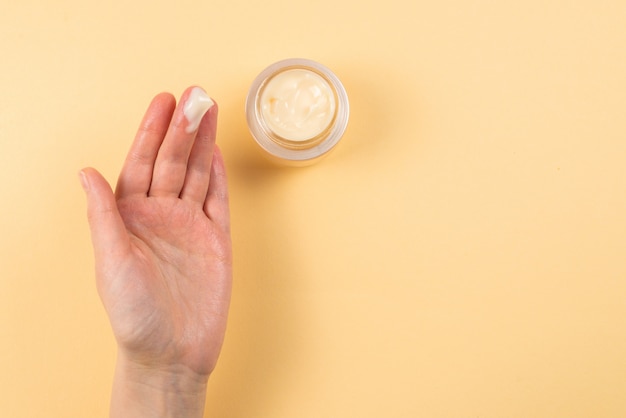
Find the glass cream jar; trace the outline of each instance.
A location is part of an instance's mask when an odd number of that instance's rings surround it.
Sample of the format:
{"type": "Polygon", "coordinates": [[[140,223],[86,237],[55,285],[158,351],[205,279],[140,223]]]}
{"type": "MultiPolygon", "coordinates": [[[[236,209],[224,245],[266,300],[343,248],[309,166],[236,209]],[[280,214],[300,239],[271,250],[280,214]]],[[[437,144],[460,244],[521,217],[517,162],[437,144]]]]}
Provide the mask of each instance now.
{"type": "Polygon", "coordinates": [[[290,165],[306,165],[315,162],[332,150],[342,137],[347,126],[349,114],[349,104],[347,94],[339,79],[326,67],[314,61],[303,59],[288,59],[274,63],[261,72],[253,82],[246,100],[246,114],[248,126],[253,137],[260,146],[274,161],[290,165]]]}

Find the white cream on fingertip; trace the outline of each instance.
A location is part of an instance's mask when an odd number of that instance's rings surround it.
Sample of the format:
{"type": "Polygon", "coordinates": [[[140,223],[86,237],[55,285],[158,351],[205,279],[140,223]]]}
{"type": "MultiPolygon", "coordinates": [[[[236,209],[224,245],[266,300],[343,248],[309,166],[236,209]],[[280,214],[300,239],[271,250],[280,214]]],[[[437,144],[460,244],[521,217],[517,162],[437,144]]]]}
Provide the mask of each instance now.
{"type": "Polygon", "coordinates": [[[197,130],[203,117],[210,108],[214,105],[213,101],[201,87],[194,87],[191,91],[183,108],[183,112],[188,122],[186,129],[186,133],[191,133],[197,130]]]}

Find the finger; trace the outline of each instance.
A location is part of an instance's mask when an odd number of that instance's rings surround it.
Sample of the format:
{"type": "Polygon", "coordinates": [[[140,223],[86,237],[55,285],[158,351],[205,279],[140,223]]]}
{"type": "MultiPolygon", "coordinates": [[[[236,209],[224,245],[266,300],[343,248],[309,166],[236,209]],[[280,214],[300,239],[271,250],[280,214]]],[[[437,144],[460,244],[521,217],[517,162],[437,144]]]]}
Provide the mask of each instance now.
{"type": "Polygon", "coordinates": [[[218,107],[214,104],[207,112],[203,118],[199,128],[189,157],[186,175],[180,197],[183,199],[188,199],[197,202],[202,205],[206,198],[209,186],[211,171],[211,165],[216,134],[218,107]]]}
{"type": "Polygon", "coordinates": [[[213,221],[223,230],[227,232],[230,231],[229,196],[226,171],[222,153],[216,145],[213,151],[213,157],[211,167],[211,173],[209,187],[206,199],[204,206],[204,210],[207,216],[213,221]]]}
{"type": "Polygon", "coordinates": [[[93,246],[96,259],[103,257],[110,253],[119,251],[122,253],[126,252],[130,246],[130,240],[126,230],[125,225],[118,210],[115,197],[109,184],[99,172],[91,168],[85,168],[80,173],[81,183],[86,194],[88,218],[93,246]]]}
{"type": "Polygon", "coordinates": [[[186,175],[189,156],[197,133],[198,127],[205,113],[214,104],[208,95],[199,87],[191,87],[185,91],[178,106],[175,111],[170,125],[156,157],[149,194],[151,196],[180,196],[186,175]]]}
{"type": "Polygon", "coordinates": [[[147,195],[151,184],[155,161],[160,147],[166,133],[176,105],[175,97],[168,93],[163,93],[158,95],[153,99],[146,112],[127,156],[116,186],[116,196],[120,198],[135,194],[147,195]]]}

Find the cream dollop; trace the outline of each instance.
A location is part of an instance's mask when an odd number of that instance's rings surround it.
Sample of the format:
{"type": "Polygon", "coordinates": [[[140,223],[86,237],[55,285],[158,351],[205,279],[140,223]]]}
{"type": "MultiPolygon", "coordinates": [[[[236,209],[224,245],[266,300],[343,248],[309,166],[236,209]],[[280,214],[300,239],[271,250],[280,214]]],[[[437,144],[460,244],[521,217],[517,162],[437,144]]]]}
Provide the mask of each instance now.
{"type": "Polygon", "coordinates": [[[186,129],[186,133],[191,133],[198,129],[200,122],[207,111],[214,105],[213,101],[201,87],[194,87],[189,95],[187,100],[184,105],[183,112],[188,122],[186,129]]]}
{"type": "Polygon", "coordinates": [[[261,114],[268,127],[277,135],[288,140],[300,142],[314,138],[328,128],[334,117],[336,105],[334,92],[331,86],[323,77],[312,71],[304,69],[290,69],[279,73],[268,80],[263,90],[260,100],[261,114]]]}

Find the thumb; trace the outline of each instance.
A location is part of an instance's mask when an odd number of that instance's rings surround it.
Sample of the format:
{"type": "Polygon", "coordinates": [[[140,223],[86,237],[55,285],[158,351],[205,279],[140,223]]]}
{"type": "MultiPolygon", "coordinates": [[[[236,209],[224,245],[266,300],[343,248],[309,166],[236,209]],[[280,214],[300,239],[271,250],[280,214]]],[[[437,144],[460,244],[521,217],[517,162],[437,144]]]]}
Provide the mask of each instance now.
{"type": "Polygon", "coordinates": [[[85,168],[79,172],[79,177],[87,199],[87,212],[93,246],[96,258],[100,258],[108,253],[120,251],[125,252],[129,245],[129,238],[125,226],[118,209],[114,194],[109,184],[101,174],[96,170],[92,168],[85,168]]]}

